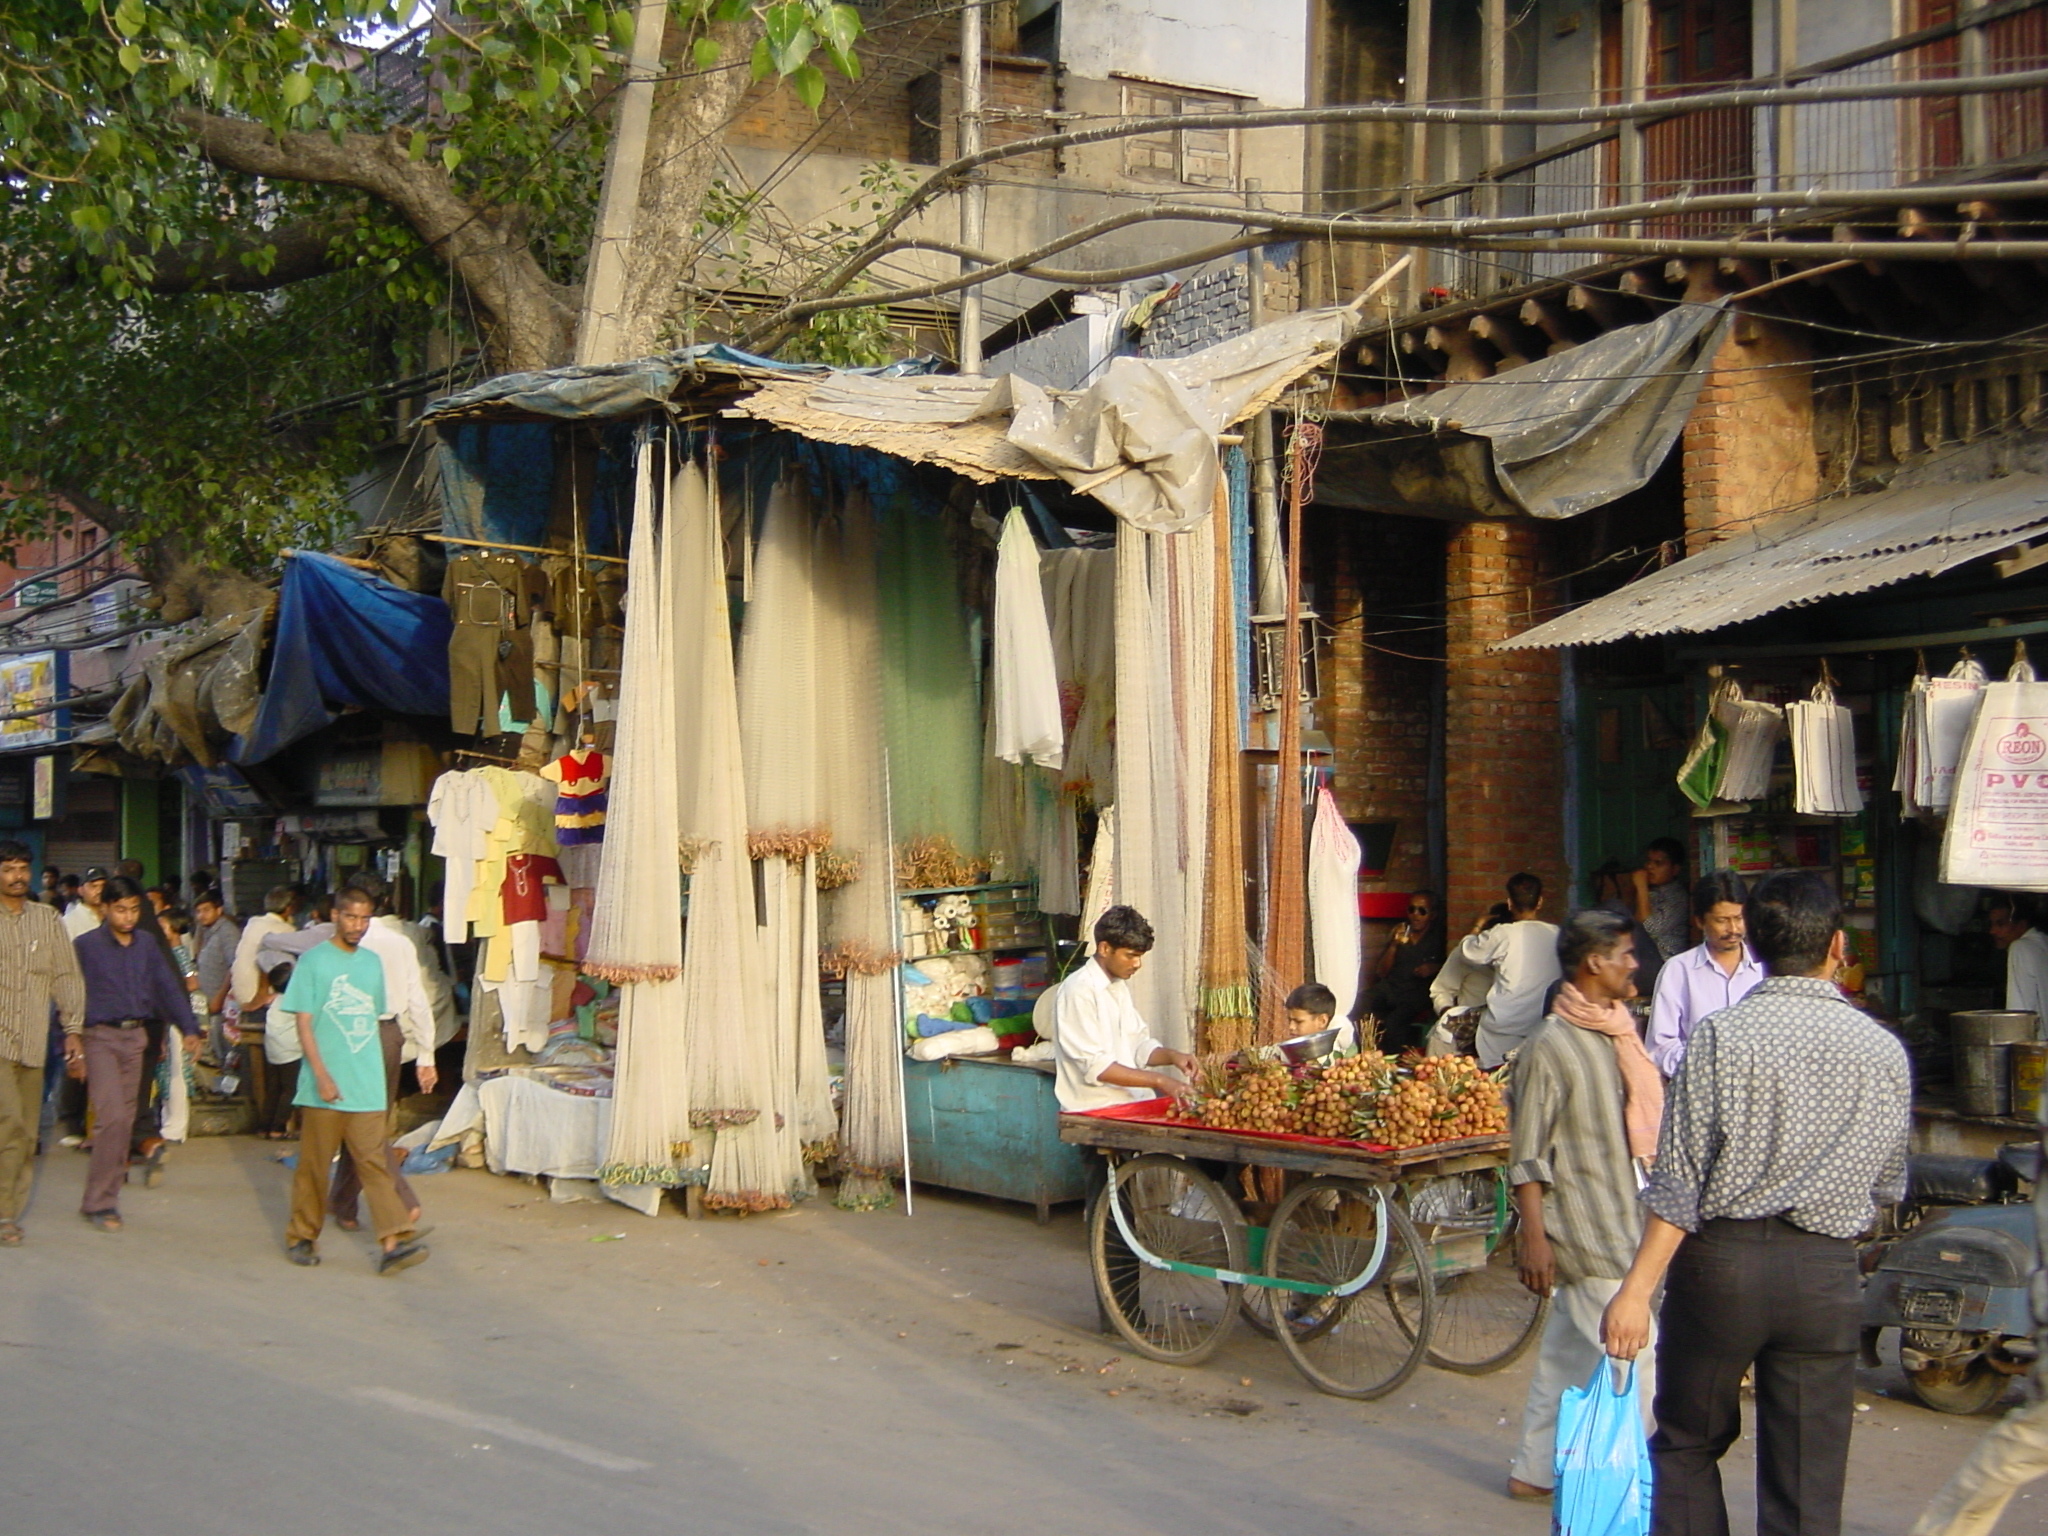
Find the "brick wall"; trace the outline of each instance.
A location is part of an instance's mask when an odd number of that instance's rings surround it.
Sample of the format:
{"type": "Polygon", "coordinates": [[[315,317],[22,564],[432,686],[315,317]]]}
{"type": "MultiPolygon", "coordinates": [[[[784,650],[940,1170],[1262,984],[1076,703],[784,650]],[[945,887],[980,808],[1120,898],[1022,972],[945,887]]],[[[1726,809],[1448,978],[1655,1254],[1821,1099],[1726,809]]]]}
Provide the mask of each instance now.
{"type": "Polygon", "coordinates": [[[755,84],[744,99],[727,136],[729,142],[754,147],[880,159],[910,160],[912,123],[908,100],[910,83],[940,66],[957,46],[959,20],[953,11],[934,11],[919,0],[892,0],[862,16],[873,35],[859,48],[863,77],[853,82],[827,70],[828,92],[820,112],[813,115],[786,85],[772,79],[755,84]]]}
{"type": "Polygon", "coordinates": [[[1394,821],[1398,825],[1384,879],[1360,881],[1362,890],[1407,891],[1431,884],[1429,861],[1429,760],[1443,637],[1428,617],[1440,613],[1444,563],[1444,525],[1429,520],[1334,510],[1317,514],[1311,550],[1318,608],[1329,631],[1317,720],[1335,747],[1333,791],[1345,819],[1356,822],[1394,821]]]}
{"type": "MultiPolygon", "coordinates": [[[[988,55],[984,72],[984,141],[990,148],[1055,131],[1058,125],[1047,116],[1057,110],[1057,75],[1052,65],[1034,57],[988,55]]],[[[960,106],[958,54],[944,54],[928,72],[908,82],[906,110],[910,121],[909,158],[920,163],[940,165],[958,157],[957,135],[960,106]]],[[[1048,153],[1001,161],[988,172],[999,179],[1054,176],[1061,169],[1054,154],[1048,153]]]]}
{"type": "Polygon", "coordinates": [[[1689,553],[1732,533],[1742,532],[1756,517],[1813,500],[1821,490],[1814,434],[1814,399],[1809,348],[1798,333],[1752,316],[1738,314],[1716,358],[1682,437],[1687,548],[1689,553]]]}
{"type": "Polygon", "coordinates": [[[1564,772],[1558,655],[1549,650],[1489,653],[1487,646],[1525,628],[1548,601],[1543,584],[1554,574],[1541,525],[1528,521],[1479,521],[1457,526],[1446,549],[1445,811],[1448,872],[1447,904],[1452,933],[1463,932],[1490,904],[1503,899],[1506,879],[1525,868],[1543,878],[1547,893],[1546,916],[1556,917],[1569,899],[1563,829],[1564,772]]]}

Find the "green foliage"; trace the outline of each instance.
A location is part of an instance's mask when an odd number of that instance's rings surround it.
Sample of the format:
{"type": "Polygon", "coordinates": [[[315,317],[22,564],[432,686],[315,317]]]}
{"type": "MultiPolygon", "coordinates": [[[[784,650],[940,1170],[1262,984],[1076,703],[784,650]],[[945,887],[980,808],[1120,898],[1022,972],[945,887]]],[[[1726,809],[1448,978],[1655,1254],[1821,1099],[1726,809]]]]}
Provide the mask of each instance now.
{"type": "MultiPolygon", "coordinates": [[[[580,281],[600,186],[606,135],[597,103],[622,70],[633,32],[633,0],[442,0],[436,24],[403,33],[418,8],[409,0],[10,0],[0,11],[0,242],[6,263],[0,302],[0,480],[81,489],[135,514],[138,538],[173,532],[226,558],[258,561],[340,516],[340,486],[374,433],[370,407],[283,436],[260,425],[280,410],[363,389],[417,369],[400,340],[442,325],[472,344],[468,312],[445,264],[392,207],[347,186],[261,180],[212,168],[195,150],[194,113],[258,123],[280,134],[389,135],[413,163],[437,167],[467,206],[522,234],[545,273],[561,284],[580,281]],[[349,270],[271,295],[155,295],[151,288],[179,251],[214,250],[262,274],[277,257],[262,232],[298,224],[332,230],[332,255],[349,270]],[[393,37],[402,37],[412,70],[363,67],[393,37]]],[[[730,26],[775,39],[767,68],[815,109],[825,94],[821,65],[857,76],[858,13],[834,0],[671,0],[670,71],[723,69],[730,26]]],[[[38,512],[31,499],[0,503],[0,537],[38,512]]]]}

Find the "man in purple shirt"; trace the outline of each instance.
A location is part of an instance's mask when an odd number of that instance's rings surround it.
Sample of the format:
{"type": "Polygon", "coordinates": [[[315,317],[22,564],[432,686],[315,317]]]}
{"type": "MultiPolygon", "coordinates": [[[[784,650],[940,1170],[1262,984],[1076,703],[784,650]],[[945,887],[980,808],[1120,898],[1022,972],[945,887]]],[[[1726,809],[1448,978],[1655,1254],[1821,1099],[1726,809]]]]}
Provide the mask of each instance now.
{"type": "Polygon", "coordinates": [[[1689,1036],[1702,1019],[1741,1000],[1764,979],[1762,969],[1746,942],[1743,904],[1747,894],[1741,878],[1732,871],[1712,871],[1692,887],[1692,913],[1704,942],[1671,957],[1658,975],[1646,1045],[1650,1055],[1667,1078],[1676,1075],[1689,1036]]]}
{"type": "Polygon", "coordinates": [[[130,1131],[136,1121],[144,1056],[150,1024],[182,1032],[187,1052],[195,1054],[203,1037],[188,999],[188,993],[162,945],[137,931],[147,904],[140,885],[120,875],[107,880],[102,895],[103,923],[76,938],[74,946],[85,983],[83,1055],[95,1126],[93,1151],[80,1213],[101,1232],[121,1231],[118,1202],[130,1154],[130,1131]]]}

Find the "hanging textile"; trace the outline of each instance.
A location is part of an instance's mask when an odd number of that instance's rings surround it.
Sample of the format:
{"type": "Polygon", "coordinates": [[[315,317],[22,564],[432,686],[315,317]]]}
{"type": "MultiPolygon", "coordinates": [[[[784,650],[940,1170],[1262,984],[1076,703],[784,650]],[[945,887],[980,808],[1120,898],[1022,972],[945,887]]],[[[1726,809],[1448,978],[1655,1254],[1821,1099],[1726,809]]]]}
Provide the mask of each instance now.
{"type": "Polygon", "coordinates": [[[678,758],[680,844],[690,867],[689,904],[681,978],[683,1010],[690,1030],[691,1126],[712,1133],[705,1203],[716,1208],[763,1210],[788,1206],[805,1181],[786,1109],[777,1103],[775,1027],[756,924],[724,543],[711,485],[693,462],[677,473],[671,486],[669,535],[674,544],[676,669],[673,675],[675,717],[692,722],[693,749],[678,758]]]}
{"type": "Polygon", "coordinates": [[[1315,979],[1330,990],[1336,998],[1335,1019],[1348,1019],[1356,1000],[1362,960],[1357,882],[1363,854],[1357,838],[1344,820],[1328,787],[1318,790],[1316,810],[1310,833],[1308,860],[1308,897],[1315,979]]]}
{"type": "Polygon", "coordinates": [[[819,977],[815,860],[833,840],[821,806],[817,687],[818,667],[813,558],[814,516],[800,484],[785,477],[769,497],[753,564],[752,596],[746,607],[738,679],[742,758],[745,763],[750,856],[760,861],[761,940],[773,1002],[776,1089],[790,1101],[778,1111],[811,1162],[829,1157],[836,1146],[837,1119],[832,1106],[819,977]]]}
{"type": "Polygon", "coordinates": [[[1041,566],[1051,620],[1055,663],[1061,698],[1065,745],[1061,770],[1063,787],[1079,804],[1106,804],[1113,796],[1113,728],[1115,704],[1116,560],[1112,550],[1074,549],[1046,552],[1041,566]]]}
{"type": "Polygon", "coordinates": [[[884,511],[879,572],[891,817],[897,843],[942,838],[956,854],[971,859],[981,856],[980,797],[983,734],[979,661],[974,651],[955,564],[941,519],[920,515],[906,495],[898,495],[884,511]]]}
{"type": "Polygon", "coordinates": [[[1832,678],[1823,662],[1821,680],[1815,684],[1809,701],[1795,701],[1787,706],[1795,770],[1795,810],[1801,814],[1852,816],[1862,809],[1863,799],[1857,776],[1853,721],[1849,711],[1835,702],[1832,678]]]}
{"type": "Polygon", "coordinates": [[[1227,486],[1219,488],[1216,506],[1219,524],[1227,517],[1232,524],[1227,538],[1220,526],[1212,557],[1215,595],[1209,644],[1212,652],[1210,750],[1205,768],[1208,833],[1203,863],[1199,1049],[1206,1053],[1231,1053],[1253,1043],[1255,1022],[1248,960],[1243,846],[1239,652],[1235,601],[1237,549],[1234,526],[1241,509],[1227,486]]]}
{"type": "Polygon", "coordinates": [[[874,517],[866,499],[849,494],[821,531],[816,590],[819,667],[817,697],[823,812],[833,831],[833,846],[823,858],[825,960],[829,969],[845,978],[845,1091],[840,1136],[841,1182],[835,1203],[849,1209],[872,1209],[894,1200],[893,1181],[903,1172],[902,1033],[898,1020],[888,768],[884,753],[882,655],[874,517]]]}
{"type": "Polygon", "coordinates": [[[602,849],[585,971],[621,985],[611,1127],[600,1178],[610,1184],[671,1185],[682,1182],[691,1135],[688,1028],[682,1005],[682,934],[675,769],[678,758],[672,540],[658,537],[652,445],[645,445],[636,472],[631,554],[634,589],[627,611],[620,689],[621,709],[614,756],[606,839],[602,849]]]}
{"type": "Polygon", "coordinates": [[[995,582],[993,655],[989,711],[994,756],[1011,763],[1029,761],[1053,770],[1062,767],[1064,743],[1058,680],[1039,566],[1039,551],[1022,511],[1013,507],[1005,518],[999,543],[995,582]]]}

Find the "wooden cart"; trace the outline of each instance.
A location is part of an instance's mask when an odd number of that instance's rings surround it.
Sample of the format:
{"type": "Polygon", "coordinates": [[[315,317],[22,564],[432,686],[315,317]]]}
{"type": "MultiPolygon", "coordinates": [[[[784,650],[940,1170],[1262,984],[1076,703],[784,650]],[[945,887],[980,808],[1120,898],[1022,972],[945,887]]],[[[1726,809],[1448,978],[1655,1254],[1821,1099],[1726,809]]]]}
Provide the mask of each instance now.
{"type": "Polygon", "coordinates": [[[1523,1352],[1540,1327],[1547,1303],[1521,1288],[1514,1266],[1514,1211],[1505,1180],[1505,1135],[1394,1150],[1356,1142],[1219,1130],[1169,1121],[1167,1101],[1155,1100],[1060,1116],[1061,1140],[1097,1150],[1109,1160],[1107,1183],[1087,1214],[1091,1260],[1104,1321],[1142,1355],[1172,1363],[1197,1363],[1218,1349],[1241,1315],[1277,1340],[1312,1384],[1336,1395],[1372,1399],[1394,1390],[1427,1359],[1440,1367],[1474,1374],[1499,1368],[1523,1352]],[[1202,1162],[1275,1168],[1306,1176],[1286,1192],[1265,1227],[1257,1227],[1202,1162]]]}

